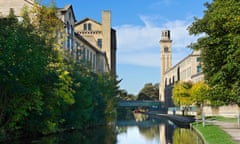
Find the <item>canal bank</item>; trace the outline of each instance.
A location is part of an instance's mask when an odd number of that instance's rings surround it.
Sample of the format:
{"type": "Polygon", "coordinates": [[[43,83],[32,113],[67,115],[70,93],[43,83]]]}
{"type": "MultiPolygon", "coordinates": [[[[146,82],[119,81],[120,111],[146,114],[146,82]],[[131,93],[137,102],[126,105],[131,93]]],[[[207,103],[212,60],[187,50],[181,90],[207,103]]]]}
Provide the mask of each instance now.
{"type": "Polygon", "coordinates": [[[177,125],[181,127],[189,127],[190,125],[190,123],[195,122],[195,118],[192,116],[185,116],[175,115],[167,114],[163,114],[152,112],[142,112],[145,114],[151,115],[159,118],[163,118],[168,119],[175,123],[177,125]]]}
{"type": "Polygon", "coordinates": [[[215,122],[215,125],[221,126],[219,127],[222,128],[226,133],[230,135],[235,142],[237,142],[237,144],[240,144],[240,128],[239,128],[237,123],[224,122],[220,122],[219,121],[215,122]]]}
{"type": "Polygon", "coordinates": [[[192,126],[192,122],[193,124],[196,120],[194,116],[183,116],[179,115],[165,114],[161,114],[153,112],[148,112],[145,114],[151,115],[160,119],[166,119],[170,120],[175,124],[180,127],[189,129],[197,135],[197,143],[207,144],[207,143],[202,135],[198,130],[193,127],[192,126]]]}
{"type": "Polygon", "coordinates": [[[213,125],[218,126],[220,129],[224,131],[226,135],[230,136],[230,137],[235,143],[236,144],[240,144],[240,129],[238,125],[239,124],[235,122],[231,122],[215,121],[208,121],[208,125],[206,126],[213,125]]]}
{"type": "MultiPolygon", "coordinates": [[[[213,142],[212,144],[216,144],[216,142],[214,142],[214,140],[220,139],[226,136],[227,137],[229,136],[231,140],[228,141],[230,141],[229,144],[240,144],[240,128],[238,123],[236,122],[228,122],[213,120],[215,121],[207,121],[207,125],[205,126],[209,126],[213,125],[217,126],[226,133],[223,134],[223,137],[220,137],[212,138],[213,140],[213,142]],[[231,142],[232,141],[234,142],[231,142]]],[[[195,127],[191,125],[197,120],[193,117],[189,117],[176,115],[162,114],[150,112],[149,112],[146,114],[154,115],[160,118],[167,118],[170,120],[171,120],[177,124],[179,124],[187,126],[189,125],[190,127],[191,128],[201,137],[205,144],[209,144],[208,143],[204,137],[206,137],[206,133],[203,133],[195,127]]],[[[201,123],[200,125],[202,125],[201,123]]]]}

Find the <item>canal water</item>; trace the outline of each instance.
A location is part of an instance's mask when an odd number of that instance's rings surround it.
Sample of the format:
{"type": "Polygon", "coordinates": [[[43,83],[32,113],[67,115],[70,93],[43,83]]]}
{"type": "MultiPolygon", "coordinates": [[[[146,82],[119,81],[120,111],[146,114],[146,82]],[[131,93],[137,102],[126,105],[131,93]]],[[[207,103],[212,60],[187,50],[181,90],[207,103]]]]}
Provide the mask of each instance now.
{"type": "Polygon", "coordinates": [[[24,140],[13,142],[11,143],[15,144],[24,144],[28,143],[39,144],[203,144],[200,138],[196,134],[196,133],[187,128],[182,128],[176,125],[172,122],[170,120],[151,117],[150,116],[137,113],[138,114],[130,114],[123,117],[119,117],[115,127],[101,127],[78,131],[68,132],[41,138],[42,139],[30,140],[24,140]]]}

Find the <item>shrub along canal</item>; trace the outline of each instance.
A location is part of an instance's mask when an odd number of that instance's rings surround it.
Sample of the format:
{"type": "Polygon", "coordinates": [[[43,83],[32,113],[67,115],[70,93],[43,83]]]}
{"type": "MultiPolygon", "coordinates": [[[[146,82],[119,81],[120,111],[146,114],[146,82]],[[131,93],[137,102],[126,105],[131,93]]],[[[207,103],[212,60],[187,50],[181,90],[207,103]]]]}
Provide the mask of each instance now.
{"type": "Polygon", "coordinates": [[[45,137],[38,139],[30,140],[32,139],[23,140],[19,140],[11,142],[13,144],[24,144],[28,143],[47,144],[178,144],[182,143],[187,144],[203,144],[202,140],[198,136],[195,132],[191,130],[187,127],[182,127],[178,126],[173,122],[166,118],[160,118],[155,116],[138,113],[132,113],[130,110],[126,115],[126,110],[124,115],[119,115],[116,125],[113,127],[105,126],[83,130],[79,130],[57,134],[45,137]]]}

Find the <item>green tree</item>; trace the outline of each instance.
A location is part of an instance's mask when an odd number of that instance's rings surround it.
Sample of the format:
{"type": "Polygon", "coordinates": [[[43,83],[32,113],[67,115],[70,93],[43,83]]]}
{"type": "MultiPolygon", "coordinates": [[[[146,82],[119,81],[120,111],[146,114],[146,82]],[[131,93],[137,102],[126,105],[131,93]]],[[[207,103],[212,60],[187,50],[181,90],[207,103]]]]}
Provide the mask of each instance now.
{"type": "Polygon", "coordinates": [[[203,105],[205,101],[206,102],[209,99],[208,96],[209,87],[208,86],[205,82],[201,81],[198,82],[193,84],[192,88],[191,89],[191,95],[193,102],[197,105],[203,105]]]}
{"type": "Polygon", "coordinates": [[[0,21],[0,127],[3,131],[10,132],[15,130],[20,127],[16,125],[25,119],[29,115],[29,111],[33,111],[40,112],[43,104],[41,88],[41,83],[39,83],[44,77],[44,73],[48,64],[48,52],[45,40],[35,33],[34,27],[28,27],[23,23],[18,22],[14,15],[13,11],[10,11],[10,14],[8,18],[1,18],[0,21]]]}
{"type": "Polygon", "coordinates": [[[92,73],[90,68],[84,61],[74,63],[73,70],[71,73],[74,81],[73,84],[73,88],[75,92],[74,95],[75,103],[66,107],[63,111],[63,116],[66,121],[64,123],[64,127],[76,128],[80,128],[94,125],[103,124],[114,121],[116,117],[116,98],[118,91],[118,85],[119,81],[116,81],[116,78],[108,73],[100,74],[92,73]]]}
{"type": "Polygon", "coordinates": [[[105,73],[101,74],[98,74],[98,78],[97,83],[99,86],[100,94],[101,98],[102,96],[105,103],[106,107],[105,106],[104,112],[106,120],[106,122],[112,122],[116,117],[116,99],[117,101],[116,96],[118,95],[119,89],[118,83],[119,85],[120,81],[117,81],[115,76],[114,76],[109,73],[105,73]]]}
{"type": "Polygon", "coordinates": [[[120,90],[119,91],[119,95],[117,97],[119,102],[119,100],[126,100],[128,101],[133,100],[135,100],[137,97],[135,95],[131,94],[129,94],[126,90],[122,89],[120,90]]]}
{"type": "Polygon", "coordinates": [[[29,133],[32,134],[36,133],[45,134],[56,132],[60,127],[65,120],[63,118],[61,114],[63,109],[69,105],[73,104],[75,101],[73,95],[74,91],[72,88],[73,82],[72,77],[69,75],[72,68],[71,62],[66,59],[67,55],[65,55],[62,47],[61,42],[65,39],[59,39],[58,34],[62,33],[64,28],[62,22],[56,17],[57,9],[54,7],[39,6],[35,3],[32,11],[35,15],[31,23],[34,28],[34,32],[45,42],[41,49],[45,48],[48,59],[46,60],[47,64],[44,71],[40,71],[44,76],[41,80],[37,81],[41,84],[40,90],[42,95],[41,98],[43,102],[40,112],[32,111],[28,112],[30,113],[26,120],[21,123],[21,125],[24,129],[25,133],[29,133]]]}
{"type": "MultiPolygon", "coordinates": [[[[62,111],[62,115],[65,120],[63,127],[68,128],[81,128],[88,125],[92,124],[92,116],[94,109],[94,98],[95,94],[93,91],[94,87],[94,83],[93,83],[91,74],[88,67],[87,67],[81,63],[74,63],[74,65],[71,74],[73,78],[73,88],[75,92],[73,96],[74,96],[75,102],[74,104],[66,106],[62,111]]],[[[95,88],[97,87],[95,84],[95,88]]]]}
{"type": "Polygon", "coordinates": [[[179,82],[174,85],[172,97],[173,99],[173,103],[177,106],[181,106],[183,108],[182,110],[183,114],[182,112],[183,116],[186,109],[187,110],[188,107],[193,104],[193,98],[191,96],[191,89],[193,84],[191,83],[193,82],[180,82],[182,81],[179,82]]]}
{"type": "Polygon", "coordinates": [[[173,101],[176,106],[188,106],[192,104],[193,102],[193,100],[191,96],[191,89],[193,84],[190,82],[180,82],[182,81],[179,82],[174,85],[173,92],[173,101]]]}
{"type": "Polygon", "coordinates": [[[56,132],[62,128],[64,129],[73,127],[78,128],[89,125],[93,125],[114,120],[115,116],[116,95],[118,95],[118,85],[120,81],[117,81],[115,76],[110,75],[109,73],[99,74],[92,73],[90,68],[83,62],[77,63],[65,53],[61,45],[64,40],[63,36],[60,40],[59,35],[64,36],[64,28],[63,23],[56,16],[57,10],[54,6],[50,7],[40,6],[35,3],[33,8],[34,18],[30,19],[28,15],[29,11],[25,8],[23,9],[22,20],[18,22],[12,10],[7,18],[0,18],[0,138],[5,134],[13,133],[17,130],[21,130],[25,135],[43,134],[47,134],[56,132]]]}
{"type": "Polygon", "coordinates": [[[153,85],[152,83],[148,83],[144,85],[144,88],[142,88],[138,95],[138,98],[136,99],[141,100],[158,100],[159,98],[159,84],[157,84],[153,85]]]}
{"type": "Polygon", "coordinates": [[[198,110],[198,114],[201,114],[203,106],[209,101],[209,91],[210,89],[208,85],[203,81],[199,81],[199,82],[193,84],[192,88],[191,89],[191,96],[194,103],[198,108],[199,112],[198,110]]]}
{"type": "Polygon", "coordinates": [[[240,5],[240,1],[236,0],[213,0],[212,3],[205,3],[207,10],[204,11],[204,15],[202,19],[196,18],[194,23],[188,28],[190,34],[195,35],[204,34],[197,42],[190,45],[190,47],[197,50],[201,50],[201,56],[203,64],[203,71],[208,84],[212,87],[211,92],[209,95],[213,104],[217,105],[228,104],[234,104],[232,103],[240,104],[240,98],[239,94],[240,84],[239,80],[240,74],[240,42],[240,11],[239,9],[240,5]]]}

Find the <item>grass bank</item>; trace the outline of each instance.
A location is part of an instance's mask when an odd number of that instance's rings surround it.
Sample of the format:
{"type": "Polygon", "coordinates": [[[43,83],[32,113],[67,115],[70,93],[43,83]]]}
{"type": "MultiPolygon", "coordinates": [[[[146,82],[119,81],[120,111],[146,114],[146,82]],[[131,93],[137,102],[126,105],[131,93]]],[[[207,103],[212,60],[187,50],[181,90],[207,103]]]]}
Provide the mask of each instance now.
{"type": "Polygon", "coordinates": [[[225,122],[236,122],[239,120],[236,118],[227,117],[219,116],[213,116],[209,117],[206,117],[206,120],[213,120],[225,122]]]}
{"type": "MultiPolygon", "coordinates": [[[[202,125],[203,124],[199,122],[197,123],[193,123],[192,125],[202,136],[203,137],[206,144],[236,144],[236,142],[232,140],[232,139],[226,132],[222,130],[219,126],[207,123],[204,128],[202,125]]],[[[227,118],[221,117],[217,116],[219,117],[207,117],[206,120],[212,120],[228,122],[235,122],[238,120],[234,118],[227,118]]]]}

